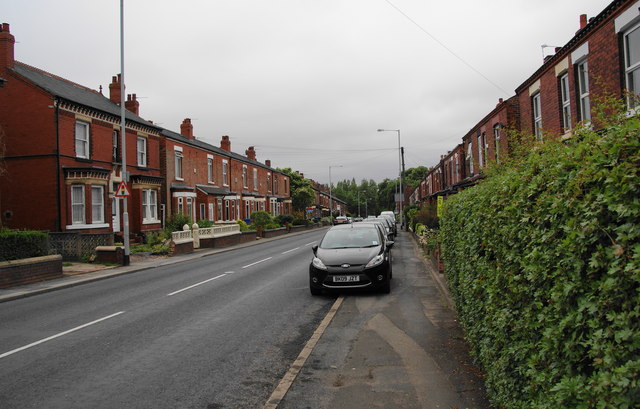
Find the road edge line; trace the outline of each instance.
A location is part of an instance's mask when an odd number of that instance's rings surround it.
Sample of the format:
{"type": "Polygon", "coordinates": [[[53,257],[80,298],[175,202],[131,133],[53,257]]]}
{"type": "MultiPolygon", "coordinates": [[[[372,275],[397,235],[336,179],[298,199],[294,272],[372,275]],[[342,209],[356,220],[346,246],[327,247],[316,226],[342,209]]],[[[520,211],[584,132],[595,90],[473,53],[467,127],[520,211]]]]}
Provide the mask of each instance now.
{"type": "Polygon", "coordinates": [[[263,409],[276,409],[288,391],[310,355],[319,340],[337,312],[345,297],[340,295],[336,300],[328,313],[313,334],[287,372],[283,377],[263,407],[263,409]]]}

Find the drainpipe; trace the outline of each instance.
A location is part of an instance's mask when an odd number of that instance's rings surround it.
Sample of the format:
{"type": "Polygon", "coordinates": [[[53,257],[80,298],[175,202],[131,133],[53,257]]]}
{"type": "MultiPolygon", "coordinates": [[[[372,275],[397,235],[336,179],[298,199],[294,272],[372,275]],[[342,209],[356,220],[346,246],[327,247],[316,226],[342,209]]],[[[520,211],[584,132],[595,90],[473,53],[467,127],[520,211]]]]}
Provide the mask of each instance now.
{"type": "Polygon", "coordinates": [[[58,212],[56,227],[58,232],[62,232],[62,227],[61,220],[62,216],[61,201],[61,188],[60,181],[61,177],[60,172],[61,172],[60,163],[60,142],[59,119],[59,102],[57,96],[54,100],[55,113],[56,143],[56,172],[57,178],[56,189],[56,193],[57,214],[58,212]]]}

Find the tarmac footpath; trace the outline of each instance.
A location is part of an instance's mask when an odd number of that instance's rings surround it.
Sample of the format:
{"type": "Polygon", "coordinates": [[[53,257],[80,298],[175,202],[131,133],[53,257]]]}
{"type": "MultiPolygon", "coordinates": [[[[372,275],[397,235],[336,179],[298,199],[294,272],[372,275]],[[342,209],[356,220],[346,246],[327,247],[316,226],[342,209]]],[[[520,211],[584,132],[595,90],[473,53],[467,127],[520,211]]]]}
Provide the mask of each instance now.
{"type": "Polygon", "coordinates": [[[448,291],[444,275],[439,273],[424,258],[411,233],[401,232],[396,239],[393,249],[393,276],[391,294],[382,294],[347,292],[341,293],[336,301],[340,306],[307,358],[296,379],[275,405],[270,400],[263,409],[361,409],[384,408],[421,409],[491,409],[485,393],[483,374],[473,363],[448,291]]]}

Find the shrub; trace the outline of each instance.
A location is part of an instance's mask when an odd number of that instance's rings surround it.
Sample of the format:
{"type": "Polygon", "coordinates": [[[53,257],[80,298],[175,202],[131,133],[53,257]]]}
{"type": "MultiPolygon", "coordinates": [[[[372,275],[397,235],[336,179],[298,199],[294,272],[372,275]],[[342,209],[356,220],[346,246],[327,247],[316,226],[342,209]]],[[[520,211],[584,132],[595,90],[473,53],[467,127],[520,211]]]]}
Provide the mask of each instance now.
{"type": "Polygon", "coordinates": [[[633,118],[605,129],[600,135],[588,130],[580,130],[566,143],[550,141],[535,147],[525,159],[491,170],[485,181],[450,198],[445,204],[441,221],[441,240],[447,275],[460,317],[475,355],[485,370],[488,392],[496,406],[514,408],[632,408],[640,405],[640,199],[640,120],[633,118]]]}
{"type": "Polygon", "coordinates": [[[294,216],[290,214],[284,214],[286,215],[282,215],[278,216],[278,223],[281,225],[291,224],[293,222],[294,218],[294,216]]]}
{"type": "Polygon", "coordinates": [[[256,226],[260,226],[263,228],[267,228],[266,226],[274,223],[271,215],[266,211],[262,210],[259,211],[255,211],[251,214],[251,218],[252,224],[256,226]]]}
{"type": "Polygon", "coordinates": [[[181,213],[177,213],[170,216],[167,220],[165,224],[165,230],[169,233],[177,231],[182,231],[184,225],[192,226],[193,222],[190,216],[181,213]]]}
{"type": "Polygon", "coordinates": [[[215,224],[209,220],[207,219],[201,219],[201,220],[197,222],[199,228],[206,228],[211,227],[215,224]]]}
{"type": "Polygon", "coordinates": [[[241,220],[237,220],[236,223],[240,226],[240,230],[243,232],[246,231],[255,230],[255,226],[249,226],[245,221],[241,220]]]}
{"type": "Polygon", "coordinates": [[[14,260],[33,257],[45,256],[49,254],[49,239],[46,233],[34,231],[15,231],[4,229],[0,231],[0,261],[14,260]]]}

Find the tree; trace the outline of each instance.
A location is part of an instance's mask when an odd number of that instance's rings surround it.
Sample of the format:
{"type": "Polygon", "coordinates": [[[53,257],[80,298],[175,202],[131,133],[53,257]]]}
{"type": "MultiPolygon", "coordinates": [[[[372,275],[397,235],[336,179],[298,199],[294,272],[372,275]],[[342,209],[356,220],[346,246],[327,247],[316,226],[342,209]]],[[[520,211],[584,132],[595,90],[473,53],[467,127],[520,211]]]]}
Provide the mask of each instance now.
{"type": "Polygon", "coordinates": [[[299,173],[291,170],[291,168],[286,168],[282,169],[278,168],[278,171],[282,172],[288,175],[290,180],[290,187],[293,210],[303,212],[314,203],[315,197],[315,192],[308,180],[304,179],[299,173]]]}

